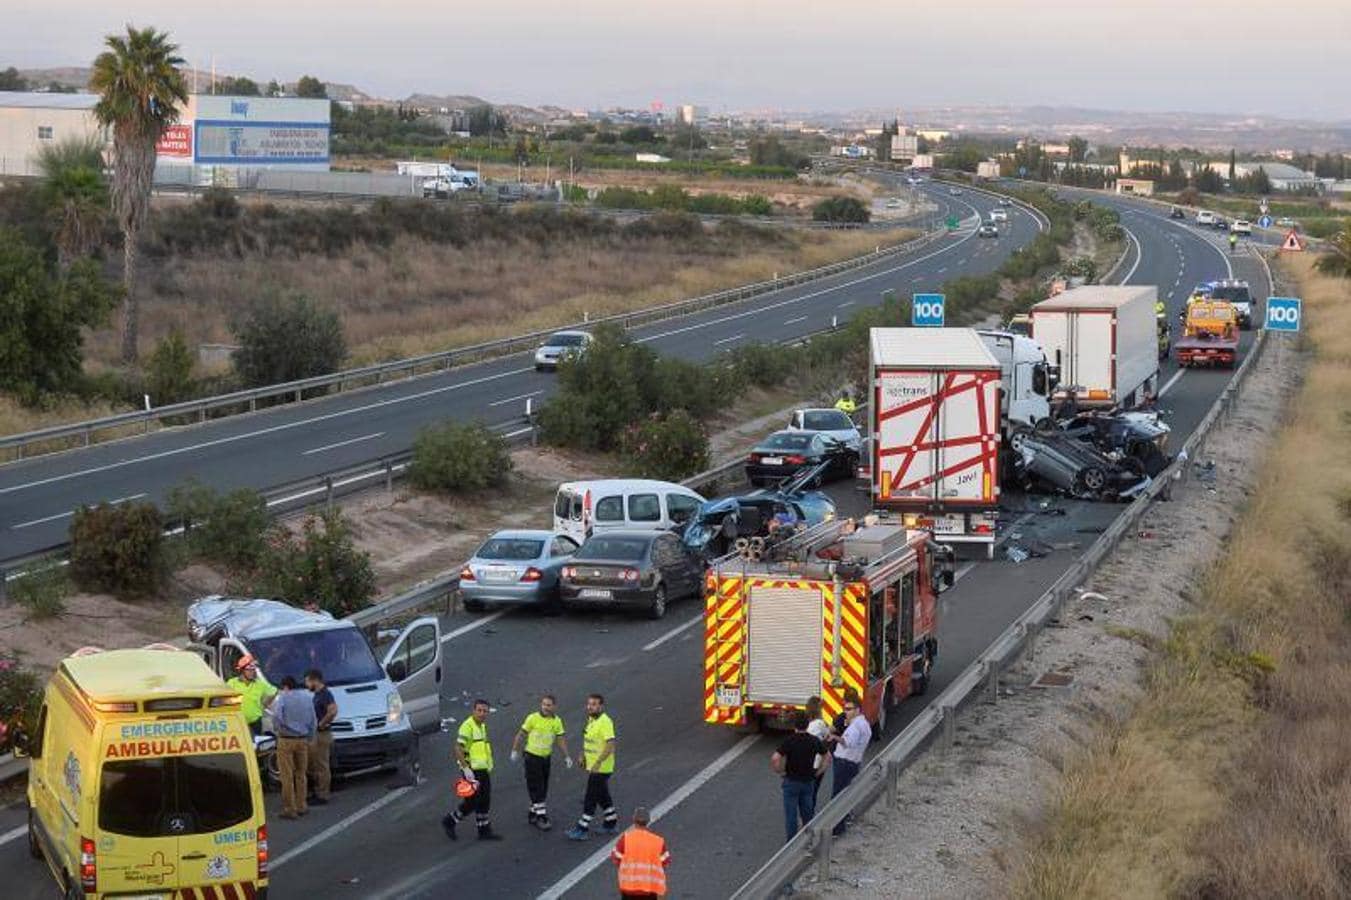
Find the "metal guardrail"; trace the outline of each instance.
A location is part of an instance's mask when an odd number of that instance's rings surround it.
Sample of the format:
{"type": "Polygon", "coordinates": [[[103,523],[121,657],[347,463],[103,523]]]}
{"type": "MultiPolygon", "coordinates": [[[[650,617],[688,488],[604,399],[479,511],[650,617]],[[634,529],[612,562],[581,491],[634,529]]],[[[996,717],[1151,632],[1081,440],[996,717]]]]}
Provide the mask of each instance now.
{"type": "MultiPolygon", "coordinates": [[[[614,315],[455,349],[356,368],[300,380],[120,414],[8,436],[0,437],[0,449],[12,449],[19,460],[31,446],[73,441],[74,446],[90,446],[100,431],[140,425],[142,433],[149,431],[151,424],[177,419],[205,422],[210,411],[214,417],[256,411],[262,401],[302,401],[309,396],[328,396],[335,386],[339,393],[349,388],[377,386],[396,375],[409,379],[488,358],[508,355],[533,348],[545,337],[564,328],[592,328],[601,324],[616,324],[628,329],[731,303],[858,269],[933,243],[948,232],[935,231],[903,243],[835,263],[764,281],[629,313],[614,315]]],[[[70,448],[68,443],[42,452],[53,452],[70,448]]]]}
{"type": "Polygon", "coordinates": [[[899,810],[899,777],[913,755],[938,735],[944,748],[952,747],[958,710],[980,692],[997,704],[1000,677],[1024,652],[1034,656],[1036,636],[1049,620],[1059,615],[1067,601],[1076,595],[1078,587],[1136,526],[1154,501],[1171,490],[1174,483],[1184,481],[1216,422],[1227,420],[1242,393],[1245,382],[1267,346],[1267,332],[1262,329],[1242,364],[1185,443],[1176,460],[1146,489],[1045,593],[986,648],[974,661],[859,773],[848,792],[827,802],[811,821],[738,889],[732,900],[766,900],[776,897],[815,861],[821,881],[829,877],[832,829],[849,815],[865,811],[884,793],[889,809],[899,810]]]}

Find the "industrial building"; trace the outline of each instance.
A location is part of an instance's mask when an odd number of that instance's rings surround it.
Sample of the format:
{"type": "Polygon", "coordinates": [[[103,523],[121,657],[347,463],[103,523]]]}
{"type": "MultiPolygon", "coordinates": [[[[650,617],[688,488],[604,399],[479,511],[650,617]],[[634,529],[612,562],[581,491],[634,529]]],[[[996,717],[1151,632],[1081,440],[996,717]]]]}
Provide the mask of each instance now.
{"type": "MultiPolygon", "coordinates": [[[[167,128],[157,148],[157,181],[189,183],[235,182],[246,172],[275,169],[298,172],[325,172],[329,170],[330,102],[322,99],[245,97],[195,94],[190,96],[177,122],[167,128]]],[[[40,149],[67,139],[95,137],[107,143],[111,136],[97,124],[93,110],[99,98],[94,94],[0,93],[0,174],[36,175],[40,149]]]]}

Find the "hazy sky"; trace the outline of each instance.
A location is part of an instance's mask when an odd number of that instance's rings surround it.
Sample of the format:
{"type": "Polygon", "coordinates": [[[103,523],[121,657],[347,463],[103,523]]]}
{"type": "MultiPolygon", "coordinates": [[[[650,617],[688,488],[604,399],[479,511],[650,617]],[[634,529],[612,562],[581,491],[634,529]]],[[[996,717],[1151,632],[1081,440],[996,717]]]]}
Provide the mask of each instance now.
{"type": "Polygon", "coordinates": [[[218,71],[292,80],[305,72],[395,98],[415,92],[476,94],[500,102],[586,106],[700,103],[716,110],[756,108],[839,109],[974,104],[1053,104],[1128,109],[1251,112],[1351,120],[1351,0],[1130,0],[1021,0],[949,2],[822,2],[815,0],[500,0],[467,4],[407,0],[383,3],[303,0],[51,1],[5,0],[0,35],[0,68],[86,64],[98,53],[101,36],[129,21],[169,29],[191,63],[205,70],[214,56],[218,71]]]}

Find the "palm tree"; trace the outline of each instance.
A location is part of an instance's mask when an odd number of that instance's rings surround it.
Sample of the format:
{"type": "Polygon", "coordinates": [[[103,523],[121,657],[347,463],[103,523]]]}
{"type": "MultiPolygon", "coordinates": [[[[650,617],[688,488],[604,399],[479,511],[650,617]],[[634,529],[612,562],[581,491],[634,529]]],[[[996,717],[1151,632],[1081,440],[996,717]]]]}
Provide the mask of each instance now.
{"type": "Polygon", "coordinates": [[[38,162],[44,178],[43,192],[48,206],[61,270],[67,270],[75,259],[89,254],[101,244],[108,208],[108,189],[103,177],[103,142],[96,137],[72,139],[41,149],[38,162]]]}
{"type": "Polygon", "coordinates": [[[102,96],[94,110],[99,122],[113,131],[113,167],[112,202],[124,236],[124,298],[122,348],[123,362],[130,364],[136,361],[139,303],[134,289],[137,239],[147,215],[158,141],[166,126],[176,121],[182,104],[187,103],[187,89],[179,67],[184,63],[167,34],[151,28],[139,29],[128,24],[125,36],[111,35],[104,40],[107,48],[94,62],[89,87],[102,96]]]}

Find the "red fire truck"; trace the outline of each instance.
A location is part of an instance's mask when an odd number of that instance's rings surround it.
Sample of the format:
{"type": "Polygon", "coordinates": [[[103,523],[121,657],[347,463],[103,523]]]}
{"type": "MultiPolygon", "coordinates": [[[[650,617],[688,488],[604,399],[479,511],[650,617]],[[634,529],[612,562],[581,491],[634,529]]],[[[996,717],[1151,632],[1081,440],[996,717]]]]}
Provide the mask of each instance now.
{"type": "Polygon", "coordinates": [[[898,521],[869,516],[860,523],[850,519],[828,521],[779,540],[740,542],[740,550],[712,562],[705,584],[705,721],[715,724],[786,728],[793,712],[804,708],[809,696],[821,696],[824,714],[833,718],[842,708],[845,691],[851,687],[862,697],[864,714],[879,730],[884,728],[889,709],[909,695],[925,693],[938,648],[936,595],[953,583],[953,551],[934,542],[929,531],[908,530],[898,521]]]}

